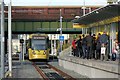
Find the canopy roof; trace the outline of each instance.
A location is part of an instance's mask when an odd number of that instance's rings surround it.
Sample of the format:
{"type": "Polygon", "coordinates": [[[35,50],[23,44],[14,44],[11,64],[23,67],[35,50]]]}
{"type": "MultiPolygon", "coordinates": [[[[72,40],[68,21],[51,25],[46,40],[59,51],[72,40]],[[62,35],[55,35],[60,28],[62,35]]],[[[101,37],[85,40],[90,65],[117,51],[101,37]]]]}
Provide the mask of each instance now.
{"type": "Polygon", "coordinates": [[[104,7],[100,8],[99,8],[95,10],[90,13],[89,13],[84,16],[82,16],[78,19],[76,19],[72,20],[74,24],[75,23],[78,23],[87,25],[92,23],[100,21],[111,18],[118,16],[120,16],[120,4],[111,4],[113,5],[108,5],[104,7]]]}

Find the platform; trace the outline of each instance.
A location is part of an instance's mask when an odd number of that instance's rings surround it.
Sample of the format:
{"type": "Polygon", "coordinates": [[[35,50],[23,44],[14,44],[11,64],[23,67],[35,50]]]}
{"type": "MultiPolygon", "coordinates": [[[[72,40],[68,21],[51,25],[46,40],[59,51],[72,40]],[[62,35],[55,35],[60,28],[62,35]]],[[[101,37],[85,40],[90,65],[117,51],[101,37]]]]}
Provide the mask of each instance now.
{"type": "Polygon", "coordinates": [[[78,57],[75,57],[69,54],[71,53],[68,52],[72,51],[69,49],[71,48],[67,49],[64,51],[60,53],[59,61],[59,65],[65,68],[66,69],[71,70],[82,75],[84,75],[90,78],[120,78],[120,65],[119,61],[107,61],[95,60],[91,59],[87,60],[88,59],[82,59],[78,57]]]}

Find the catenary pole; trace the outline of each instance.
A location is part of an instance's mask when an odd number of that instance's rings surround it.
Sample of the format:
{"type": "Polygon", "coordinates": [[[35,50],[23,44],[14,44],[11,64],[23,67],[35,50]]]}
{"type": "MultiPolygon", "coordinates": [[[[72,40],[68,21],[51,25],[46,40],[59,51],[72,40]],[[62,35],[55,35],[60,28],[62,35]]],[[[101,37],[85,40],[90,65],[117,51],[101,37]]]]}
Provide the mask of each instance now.
{"type": "Polygon", "coordinates": [[[4,0],[1,0],[1,78],[4,78],[5,76],[5,67],[4,62],[5,64],[4,55],[5,57],[4,45],[5,41],[4,32],[4,0]]]}
{"type": "Polygon", "coordinates": [[[51,40],[51,55],[52,53],[52,34],[50,34],[51,40]]]}
{"type": "Polygon", "coordinates": [[[10,71],[9,75],[11,78],[12,74],[12,36],[11,23],[11,0],[10,1],[10,3],[8,5],[8,57],[9,69],[9,73],[10,71]]]}
{"type": "Polygon", "coordinates": [[[25,57],[24,55],[26,54],[26,34],[24,34],[23,37],[24,41],[23,46],[23,61],[25,60],[24,56],[25,57]]]}
{"type": "MultiPolygon", "coordinates": [[[[60,36],[62,36],[62,17],[61,8],[60,11],[60,36]]],[[[62,44],[63,44],[61,40],[60,42],[60,53],[62,50],[62,44]]]]}

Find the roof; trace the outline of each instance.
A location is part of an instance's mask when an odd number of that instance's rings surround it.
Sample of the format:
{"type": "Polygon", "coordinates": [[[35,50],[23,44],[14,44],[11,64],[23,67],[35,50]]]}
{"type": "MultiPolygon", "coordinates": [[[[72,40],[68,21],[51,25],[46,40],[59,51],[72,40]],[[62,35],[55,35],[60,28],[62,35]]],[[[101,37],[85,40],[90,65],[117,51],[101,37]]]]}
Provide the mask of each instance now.
{"type": "Polygon", "coordinates": [[[99,8],[95,10],[90,13],[89,13],[84,16],[82,16],[78,19],[76,19],[72,20],[74,24],[75,23],[78,23],[87,25],[92,23],[100,21],[111,18],[118,16],[120,16],[120,4],[111,4],[113,5],[108,5],[104,7],[99,8]]]}

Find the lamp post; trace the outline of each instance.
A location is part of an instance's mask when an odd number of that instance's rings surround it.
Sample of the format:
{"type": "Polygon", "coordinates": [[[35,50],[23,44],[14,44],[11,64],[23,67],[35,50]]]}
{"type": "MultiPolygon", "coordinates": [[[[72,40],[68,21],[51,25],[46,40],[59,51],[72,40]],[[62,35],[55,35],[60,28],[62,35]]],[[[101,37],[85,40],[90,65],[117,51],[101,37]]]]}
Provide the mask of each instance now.
{"type": "Polygon", "coordinates": [[[12,41],[12,36],[11,23],[11,0],[10,1],[8,5],[8,58],[9,70],[10,74],[9,75],[11,78],[12,74],[12,43],[11,45],[12,41]]]}
{"type": "MultiPolygon", "coordinates": [[[[62,19],[61,12],[61,8],[60,10],[60,36],[62,36],[62,19]]],[[[60,39],[60,53],[62,50],[62,41],[60,39]]]]}
{"type": "Polygon", "coordinates": [[[4,61],[5,63],[4,56],[5,56],[4,53],[4,45],[5,41],[4,32],[4,0],[1,0],[1,78],[4,78],[5,76],[5,68],[4,61]]]}
{"type": "Polygon", "coordinates": [[[86,13],[86,9],[90,10],[89,11],[89,14],[91,12],[91,8],[90,7],[86,7],[85,4],[85,0],[84,0],[82,10],[83,8],[83,15],[84,17],[86,13]]]}
{"type": "Polygon", "coordinates": [[[85,0],[84,0],[82,10],[83,8],[83,16],[85,16],[86,10],[85,4],[85,0]]]}

